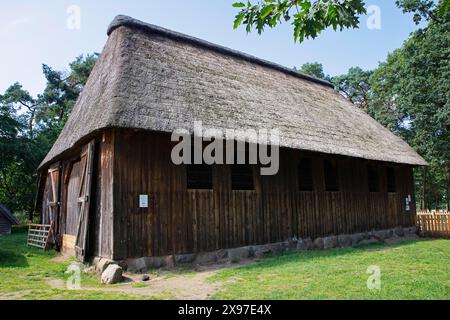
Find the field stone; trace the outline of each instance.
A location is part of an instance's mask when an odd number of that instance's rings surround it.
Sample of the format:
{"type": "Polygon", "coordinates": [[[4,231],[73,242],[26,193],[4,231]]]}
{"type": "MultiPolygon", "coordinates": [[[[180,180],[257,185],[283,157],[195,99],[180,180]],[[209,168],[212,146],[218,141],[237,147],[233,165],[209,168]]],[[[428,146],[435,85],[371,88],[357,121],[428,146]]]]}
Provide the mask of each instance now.
{"type": "Polygon", "coordinates": [[[196,256],[196,254],[176,254],[178,255],[174,255],[175,263],[178,264],[186,264],[191,263],[195,260],[196,256]]]}
{"type": "Polygon", "coordinates": [[[307,244],[305,240],[301,238],[300,237],[297,241],[297,245],[296,250],[303,251],[309,250],[308,249],[308,248],[307,244]]]}
{"type": "Polygon", "coordinates": [[[296,238],[293,238],[289,239],[286,243],[287,250],[295,250],[297,249],[298,239],[296,238]]]}
{"type": "Polygon", "coordinates": [[[269,244],[270,250],[271,248],[272,253],[279,253],[285,251],[286,247],[287,249],[287,244],[284,242],[279,242],[275,243],[269,244]]]}
{"type": "Polygon", "coordinates": [[[166,268],[174,268],[175,264],[174,256],[172,255],[167,255],[169,256],[165,256],[161,257],[162,266],[166,268]]]}
{"type": "Polygon", "coordinates": [[[336,236],[328,236],[323,239],[324,247],[324,249],[330,249],[334,248],[338,246],[338,241],[336,236]]]}
{"type": "Polygon", "coordinates": [[[113,260],[108,259],[104,258],[100,258],[96,264],[95,263],[95,267],[96,271],[100,273],[101,274],[105,271],[108,266],[115,263],[113,260]]]}
{"type": "Polygon", "coordinates": [[[148,266],[147,263],[146,258],[139,258],[135,259],[128,259],[126,262],[127,268],[126,268],[128,272],[134,273],[138,273],[147,271],[148,266]]]}
{"type": "Polygon", "coordinates": [[[150,279],[149,275],[145,274],[143,274],[142,276],[141,274],[140,280],[145,282],[146,281],[150,280],[150,279]]]}
{"type": "Polygon", "coordinates": [[[417,228],[416,226],[413,226],[409,227],[403,228],[405,234],[409,236],[413,236],[417,235],[417,228]]]}
{"type": "Polygon", "coordinates": [[[113,284],[122,281],[122,276],[123,270],[119,265],[115,264],[110,264],[104,271],[101,276],[101,282],[104,284],[113,284]]]}
{"type": "Polygon", "coordinates": [[[378,240],[380,241],[385,239],[387,238],[385,230],[378,230],[373,232],[373,237],[378,240]]]}
{"type": "Polygon", "coordinates": [[[394,234],[399,237],[404,237],[405,235],[404,229],[402,227],[398,227],[394,229],[394,234]]]}
{"type": "Polygon", "coordinates": [[[393,229],[389,229],[385,231],[385,239],[388,239],[393,237],[394,235],[394,231],[393,229]]]}
{"type": "Polygon", "coordinates": [[[227,249],[220,249],[215,252],[217,261],[220,262],[229,260],[228,259],[229,253],[227,249]]]}
{"type": "Polygon", "coordinates": [[[196,258],[195,260],[195,264],[208,264],[217,262],[217,256],[216,252],[201,252],[203,253],[198,253],[196,258]]]}
{"type": "Polygon", "coordinates": [[[251,253],[251,248],[249,247],[241,247],[239,248],[229,249],[228,252],[228,260],[231,261],[246,259],[247,259],[250,257],[251,253]]]}
{"type": "Polygon", "coordinates": [[[339,246],[344,247],[350,247],[352,244],[352,239],[350,235],[339,235],[338,238],[339,246]]]}
{"type": "Polygon", "coordinates": [[[373,236],[373,232],[365,232],[364,234],[363,232],[363,236],[365,240],[370,240],[373,236]]]}
{"type": "Polygon", "coordinates": [[[322,250],[324,247],[324,243],[323,238],[319,237],[320,238],[316,238],[313,243],[315,249],[322,250]]]}
{"type": "Polygon", "coordinates": [[[254,257],[260,258],[272,254],[270,253],[274,253],[269,245],[255,245],[257,246],[253,246],[253,253],[254,257]]]}
{"type": "Polygon", "coordinates": [[[164,266],[163,258],[161,257],[146,257],[142,259],[144,259],[146,267],[146,270],[141,270],[141,272],[145,271],[151,268],[155,268],[156,269],[160,268],[164,266]]]}
{"type": "Polygon", "coordinates": [[[352,234],[351,237],[352,241],[352,245],[355,245],[361,243],[364,239],[364,234],[358,233],[354,234],[352,234]]]}
{"type": "Polygon", "coordinates": [[[313,242],[311,238],[307,238],[303,239],[303,240],[306,246],[307,250],[313,250],[314,247],[313,242]]]}

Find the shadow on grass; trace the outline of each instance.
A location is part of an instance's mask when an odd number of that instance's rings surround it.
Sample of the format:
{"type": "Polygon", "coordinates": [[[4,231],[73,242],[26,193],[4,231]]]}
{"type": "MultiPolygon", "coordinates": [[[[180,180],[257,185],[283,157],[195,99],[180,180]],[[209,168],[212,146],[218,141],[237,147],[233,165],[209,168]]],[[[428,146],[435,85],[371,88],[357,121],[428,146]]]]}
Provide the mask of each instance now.
{"type": "Polygon", "coordinates": [[[19,253],[7,250],[0,250],[0,268],[5,267],[3,268],[14,267],[18,267],[22,268],[30,266],[29,265],[27,259],[22,253],[19,253]]]}
{"type": "Polygon", "coordinates": [[[432,241],[434,239],[420,239],[416,240],[406,240],[388,244],[382,242],[356,245],[348,248],[338,248],[326,250],[297,251],[287,252],[281,254],[268,256],[265,258],[254,263],[238,267],[238,269],[252,270],[263,269],[268,267],[277,266],[294,262],[306,262],[315,259],[323,259],[334,258],[346,255],[361,253],[405,246],[412,245],[418,242],[432,241]]]}

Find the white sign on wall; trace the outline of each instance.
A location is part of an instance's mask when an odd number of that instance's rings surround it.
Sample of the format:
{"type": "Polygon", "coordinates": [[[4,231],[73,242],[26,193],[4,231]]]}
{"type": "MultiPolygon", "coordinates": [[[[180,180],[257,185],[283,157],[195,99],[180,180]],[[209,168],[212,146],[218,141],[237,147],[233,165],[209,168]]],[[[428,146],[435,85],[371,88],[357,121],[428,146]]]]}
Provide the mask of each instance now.
{"type": "Polygon", "coordinates": [[[405,211],[410,211],[411,209],[410,205],[411,201],[411,195],[408,195],[405,199],[405,211]]]}
{"type": "Polygon", "coordinates": [[[146,194],[140,194],[139,197],[139,208],[148,208],[148,195],[146,194]]]}

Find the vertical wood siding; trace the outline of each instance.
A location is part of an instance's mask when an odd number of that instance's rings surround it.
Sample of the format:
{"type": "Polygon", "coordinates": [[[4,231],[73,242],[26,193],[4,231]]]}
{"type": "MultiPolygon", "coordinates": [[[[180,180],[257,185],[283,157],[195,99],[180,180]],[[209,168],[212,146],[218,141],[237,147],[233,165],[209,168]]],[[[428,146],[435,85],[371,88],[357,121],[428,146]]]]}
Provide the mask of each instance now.
{"type": "Polygon", "coordinates": [[[10,234],[11,232],[11,223],[9,220],[2,216],[1,212],[0,214],[0,234],[10,234]]]}
{"type": "MultiPolygon", "coordinates": [[[[97,137],[94,156],[93,176],[90,206],[88,240],[89,238],[88,251],[88,255],[112,258],[113,243],[113,169],[114,143],[112,130],[105,130],[97,137]]],[[[78,201],[79,185],[79,171],[81,148],[73,151],[64,158],[61,162],[62,174],[60,183],[62,184],[60,197],[61,207],[59,221],[60,221],[56,231],[61,243],[65,235],[76,235],[78,224],[79,205],[78,201]]],[[[50,178],[47,176],[44,182],[44,189],[42,201],[42,221],[49,223],[52,219],[49,217],[46,203],[52,199],[50,178]]],[[[50,167],[55,167],[55,164],[50,167]]]]}
{"type": "Polygon", "coordinates": [[[213,190],[187,190],[185,167],[172,164],[170,157],[172,145],[169,135],[127,130],[116,130],[111,136],[107,156],[114,169],[102,164],[100,183],[101,213],[107,212],[105,219],[110,220],[114,211],[114,231],[113,258],[118,259],[134,257],[194,252],[281,241],[291,237],[313,237],[364,231],[374,229],[413,225],[415,212],[413,197],[411,212],[405,213],[404,208],[404,198],[408,195],[414,197],[412,167],[404,165],[395,165],[397,192],[388,194],[386,186],[386,164],[369,162],[378,166],[380,181],[380,192],[372,193],[368,191],[367,168],[369,161],[345,157],[331,156],[285,149],[280,150],[280,170],[276,176],[259,176],[259,168],[254,167],[255,191],[231,191],[229,165],[213,165],[213,190]],[[313,157],[313,177],[315,188],[313,192],[298,192],[297,163],[302,156],[313,157]],[[325,192],[322,164],[325,158],[333,158],[338,164],[340,190],[336,192],[325,192]],[[149,208],[139,208],[138,201],[139,194],[149,194],[149,208]],[[107,207],[112,204],[114,199],[114,209],[107,207]],[[113,193],[108,193],[113,184],[113,193]]]}

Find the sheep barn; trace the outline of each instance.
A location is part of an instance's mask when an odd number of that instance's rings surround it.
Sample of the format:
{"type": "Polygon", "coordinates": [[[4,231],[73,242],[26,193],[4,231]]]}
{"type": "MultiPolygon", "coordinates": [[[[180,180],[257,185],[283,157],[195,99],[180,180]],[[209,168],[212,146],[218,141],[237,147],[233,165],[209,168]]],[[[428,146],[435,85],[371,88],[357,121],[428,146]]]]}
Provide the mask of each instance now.
{"type": "Polygon", "coordinates": [[[117,261],[136,258],[185,255],[246,246],[276,243],[295,238],[313,238],[413,226],[415,222],[415,208],[413,168],[427,164],[411,147],[335,91],[331,84],[252,56],[124,16],[119,16],[109,25],[107,42],[90,76],[59,137],[39,167],[40,177],[38,199],[42,223],[54,225],[55,248],[75,254],[82,261],[101,257],[117,261]],[[193,121],[201,121],[206,127],[240,129],[276,128],[280,131],[279,170],[275,175],[260,175],[259,164],[174,164],[171,160],[171,151],[175,144],[171,139],[171,133],[181,127],[192,131],[193,121]]]}

